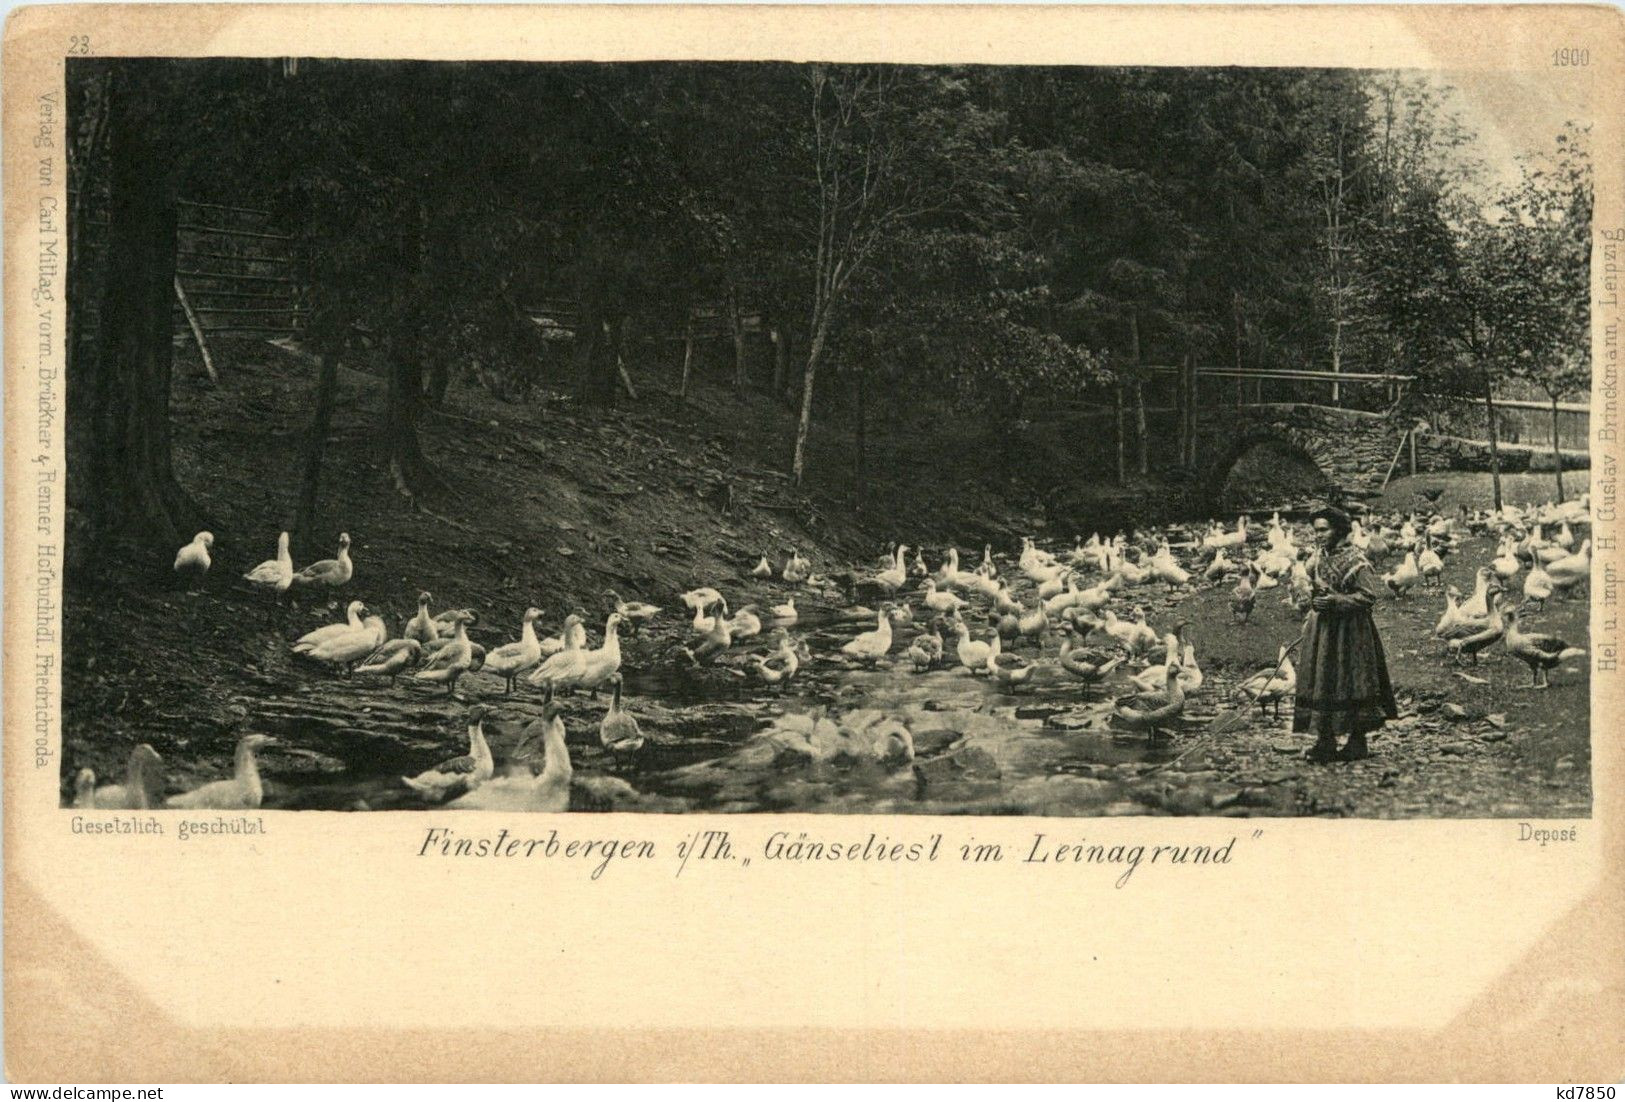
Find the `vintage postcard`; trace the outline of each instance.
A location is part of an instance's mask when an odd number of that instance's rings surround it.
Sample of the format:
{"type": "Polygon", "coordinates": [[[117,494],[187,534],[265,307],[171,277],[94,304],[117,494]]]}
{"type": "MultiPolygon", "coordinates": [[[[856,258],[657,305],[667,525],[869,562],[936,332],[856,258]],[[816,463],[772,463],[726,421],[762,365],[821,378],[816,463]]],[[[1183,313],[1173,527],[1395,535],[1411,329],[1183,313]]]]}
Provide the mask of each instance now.
{"type": "Polygon", "coordinates": [[[15,10],[5,33],[5,1062],[13,1081],[940,1079],[1618,1081],[1625,1068],[1617,494],[1623,22],[1609,7],[494,7],[73,5],[15,10]]]}

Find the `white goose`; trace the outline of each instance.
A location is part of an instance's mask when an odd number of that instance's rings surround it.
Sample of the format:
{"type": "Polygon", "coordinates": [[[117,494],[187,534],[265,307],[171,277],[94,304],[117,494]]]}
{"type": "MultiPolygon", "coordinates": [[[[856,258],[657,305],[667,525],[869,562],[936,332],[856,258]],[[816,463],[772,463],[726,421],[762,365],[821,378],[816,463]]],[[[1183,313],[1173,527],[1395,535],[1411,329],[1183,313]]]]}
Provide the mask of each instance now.
{"type": "Polygon", "coordinates": [[[660,607],[644,602],[626,602],[613,590],[606,590],[605,594],[611,601],[616,612],[620,613],[624,622],[630,625],[634,633],[661,611],[660,607]]]}
{"type": "Polygon", "coordinates": [[[684,652],[692,663],[698,664],[712,661],[731,647],[733,640],[731,626],[732,621],[726,616],[725,601],[722,610],[710,618],[708,628],[699,646],[691,650],[684,648],[684,652]]]}
{"type": "MultiPolygon", "coordinates": [[[[972,639],[968,628],[963,621],[956,621],[955,628],[959,640],[956,649],[956,654],[961,664],[973,674],[985,670],[990,657],[994,651],[994,644],[972,639]]],[[[993,639],[997,642],[998,637],[996,632],[993,639]]]]}
{"type": "Polygon", "coordinates": [[[1283,645],[1278,652],[1278,666],[1262,670],[1238,685],[1237,691],[1257,704],[1261,713],[1267,705],[1273,705],[1277,717],[1281,701],[1292,696],[1296,689],[1296,671],[1287,655],[1289,647],[1283,645]]]}
{"type": "Polygon", "coordinates": [[[1437,584],[1442,577],[1443,567],[1442,559],[1434,549],[1430,539],[1425,539],[1417,558],[1418,568],[1425,582],[1431,585],[1437,584]]]}
{"type": "Polygon", "coordinates": [[[95,797],[95,786],[96,778],[93,770],[87,767],[78,770],[75,777],[75,793],[72,805],[75,809],[92,809],[96,808],[95,797]]]}
{"type": "Polygon", "coordinates": [[[613,686],[613,696],[599,727],[600,744],[613,754],[622,755],[634,753],[644,745],[645,738],[635,716],[622,707],[623,677],[617,672],[612,680],[613,686]]]}
{"type": "Polygon", "coordinates": [[[348,603],[346,611],[347,619],[345,623],[329,625],[316,629],[301,636],[292,646],[295,654],[304,654],[321,643],[361,627],[363,623],[361,615],[365,608],[363,601],[354,600],[348,603]]]}
{"type": "Polygon", "coordinates": [[[1475,587],[1472,594],[1460,607],[1461,616],[1471,619],[1482,619],[1487,617],[1489,613],[1487,599],[1491,570],[1481,566],[1476,572],[1475,587]]]}
{"type": "Polygon", "coordinates": [[[104,786],[94,791],[94,801],[90,806],[100,809],[140,810],[159,806],[159,796],[163,787],[162,760],[150,744],[142,743],[133,749],[128,759],[124,783],[104,786]]]}
{"type": "Polygon", "coordinates": [[[1157,634],[1147,623],[1143,608],[1136,607],[1133,611],[1134,618],[1133,622],[1120,622],[1123,629],[1121,637],[1125,646],[1132,656],[1143,656],[1158,644],[1159,640],[1157,634]]]}
{"type": "Polygon", "coordinates": [[[1066,577],[1066,588],[1044,601],[1044,611],[1050,616],[1058,617],[1065,611],[1075,605],[1079,601],[1080,593],[1076,586],[1077,579],[1076,574],[1069,572],[1066,577]]]}
{"type": "Polygon", "coordinates": [[[513,693],[518,676],[539,664],[542,659],[542,648],[535,631],[535,623],[542,615],[542,611],[533,607],[527,609],[522,620],[521,639],[498,647],[487,653],[483,669],[502,678],[505,683],[505,693],[513,693]]]}
{"type": "Polygon", "coordinates": [[[467,626],[473,619],[473,614],[464,612],[455,617],[452,639],[437,650],[414,676],[414,680],[432,683],[444,683],[447,687],[447,697],[455,695],[457,681],[473,666],[473,647],[467,636],[467,626]]]}
{"type": "Polygon", "coordinates": [[[1554,590],[1552,577],[1537,560],[1525,576],[1523,584],[1523,594],[1525,601],[1536,603],[1542,610],[1546,600],[1551,597],[1554,590]]]}
{"type": "Polygon", "coordinates": [[[1583,540],[1579,551],[1546,564],[1545,568],[1555,589],[1565,591],[1589,580],[1591,565],[1590,549],[1592,540],[1588,538],[1583,540]]]}
{"type": "Polygon", "coordinates": [[[698,635],[709,635],[714,629],[717,621],[730,621],[731,617],[726,599],[720,598],[715,602],[716,612],[712,612],[712,605],[696,607],[691,624],[691,632],[698,635]]]}
{"type": "Polygon", "coordinates": [[[934,579],[928,578],[923,582],[924,596],[923,601],[927,608],[940,614],[951,614],[956,612],[967,604],[965,600],[954,593],[938,589],[934,579]]]}
{"type": "Polygon", "coordinates": [[[1203,549],[1213,550],[1243,547],[1247,540],[1247,532],[1248,518],[1244,515],[1238,518],[1237,528],[1232,532],[1226,532],[1221,529],[1211,533],[1203,539],[1202,544],[1203,549]]]}
{"type": "Polygon", "coordinates": [[[1523,566],[1514,552],[1512,541],[1502,540],[1498,548],[1497,554],[1491,563],[1491,568],[1498,577],[1504,581],[1508,581],[1518,574],[1523,566]]]}
{"type": "Polygon", "coordinates": [[[732,617],[729,625],[732,636],[737,640],[752,638],[761,633],[763,623],[757,613],[757,606],[752,603],[743,607],[732,617]]]}
{"type": "Polygon", "coordinates": [[[892,608],[888,605],[883,605],[877,615],[877,626],[875,630],[860,634],[841,647],[842,652],[853,658],[864,661],[874,662],[888,653],[893,643],[893,635],[890,614],[892,608]]]}
{"type": "Polygon", "coordinates": [[[888,568],[878,573],[873,581],[888,593],[893,593],[906,583],[908,575],[905,560],[906,553],[909,549],[906,545],[898,544],[892,561],[888,568]]]}
{"type": "Polygon", "coordinates": [[[1392,572],[1383,576],[1382,580],[1393,594],[1403,597],[1422,577],[1414,552],[1407,552],[1404,560],[1392,572]]]}
{"type": "Polygon", "coordinates": [[[914,559],[910,567],[910,576],[923,577],[927,576],[929,572],[920,549],[915,547],[914,559]]]}
{"type": "Polygon", "coordinates": [[[1153,692],[1165,686],[1167,667],[1171,661],[1177,669],[1177,680],[1185,693],[1194,693],[1204,683],[1204,676],[1197,663],[1193,645],[1187,642],[1184,647],[1182,659],[1176,662],[1171,658],[1160,665],[1150,666],[1140,673],[1130,676],[1130,680],[1144,692],[1153,692]]]}
{"type": "Polygon", "coordinates": [[[1460,596],[1459,590],[1454,585],[1446,587],[1446,607],[1437,622],[1434,631],[1435,636],[1441,638],[1449,638],[1462,621],[1458,600],[1460,596]]]}
{"type": "Polygon", "coordinates": [[[973,575],[962,572],[959,568],[959,557],[957,547],[947,549],[943,563],[938,573],[937,578],[940,582],[949,586],[959,588],[967,588],[971,583],[973,575]]]}
{"type": "Polygon", "coordinates": [[[495,778],[444,806],[451,809],[555,813],[568,811],[573,769],[567,745],[561,706],[550,700],[544,707],[542,718],[529,726],[522,737],[516,757],[528,758],[534,755],[536,742],[541,742],[542,764],[540,774],[536,775],[527,767],[505,776],[495,778]]]}
{"type": "Polygon", "coordinates": [[[387,628],[381,617],[368,616],[359,627],[346,629],[304,649],[296,648],[295,653],[312,660],[343,667],[347,677],[352,673],[356,664],[363,662],[384,644],[387,637],[387,628]]]}
{"type": "Polygon", "coordinates": [[[760,655],[753,656],[753,670],[757,678],[768,684],[781,684],[793,678],[799,670],[800,658],[796,648],[791,642],[787,633],[781,630],[778,634],[778,646],[775,652],[766,656],[760,655]]]}
{"type": "Polygon", "coordinates": [[[723,601],[722,595],[713,587],[705,586],[683,593],[680,597],[683,604],[698,614],[713,605],[723,601]]]}
{"type": "Polygon", "coordinates": [[[606,620],[603,643],[597,648],[584,653],[581,660],[579,670],[571,680],[555,680],[555,687],[566,687],[573,686],[587,689],[594,697],[601,686],[620,673],[622,658],[618,630],[621,619],[620,614],[611,612],[606,620]]]}
{"type": "Polygon", "coordinates": [[[279,597],[285,594],[292,584],[293,566],[290,550],[290,534],[286,531],[279,533],[276,557],[260,564],[242,577],[252,585],[274,592],[279,597]]]}
{"type": "Polygon", "coordinates": [[[256,809],[262,805],[263,788],[254,751],[258,748],[276,743],[276,738],[261,734],[250,734],[240,740],[235,751],[234,774],[228,779],[207,783],[191,791],[169,797],[165,806],[172,808],[199,810],[204,809],[233,810],[256,809]]]}
{"type": "Polygon", "coordinates": [[[428,802],[441,803],[473,791],[491,778],[494,770],[493,756],[483,732],[482,723],[487,711],[484,706],[476,705],[469,710],[467,731],[470,749],[469,754],[447,759],[413,777],[401,777],[404,783],[428,802]]]}
{"type": "Polygon", "coordinates": [[[174,560],[173,569],[175,573],[190,582],[194,583],[201,580],[207,573],[212,563],[209,551],[215,539],[210,532],[201,531],[194,536],[193,540],[179,549],[174,560]]]}
{"type": "Polygon", "coordinates": [[[353,578],[353,565],[349,552],[351,541],[348,533],[341,533],[335,559],[317,561],[294,574],[292,584],[297,587],[310,586],[337,588],[346,584],[353,578]]]}
{"type": "Polygon", "coordinates": [[[438,622],[429,612],[429,606],[433,595],[426,590],[419,593],[417,599],[418,609],[416,614],[408,621],[403,630],[403,638],[416,641],[425,645],[436,642],[440,636],[440,628],[438,622]]]}

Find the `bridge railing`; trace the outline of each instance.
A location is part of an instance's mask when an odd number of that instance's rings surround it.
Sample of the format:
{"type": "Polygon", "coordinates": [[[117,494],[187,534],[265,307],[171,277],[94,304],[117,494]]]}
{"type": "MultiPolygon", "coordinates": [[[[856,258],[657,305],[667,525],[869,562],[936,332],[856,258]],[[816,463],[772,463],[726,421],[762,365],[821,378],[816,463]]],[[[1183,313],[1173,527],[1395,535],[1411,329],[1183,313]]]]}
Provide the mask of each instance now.
{"type": "MultiPolygon", "coordinates": [[[[1203,405],[1257,405],[1287,403],[1326,404],[1334,407],[1375,410],[1392,406],[1416,379],[1411,375],[1388,373],[1341,372],[1306,369],[1267,369],[1215,366],[1195,367],[1197,401],[1203,405]]],[[[1141,370],[1153,378],[1178,376],[1182,369],[1180,365],[1146,365],[1141,370]]]]}
{"type": "MultiPolygon", "coordinates": [[[[1590,444],[1590,405],[1578,402],[1557,402],[1555,410],[1551,401],[1496,396],[1495,400],[1497,439],[1503,443],[1551,447],[1554,419],[1560,447],[1566,450],[1588,451],[1590,444]]],[[[1430,395],[1426,417],[1432,430],[1438,434],[1476,440],[1487,440],[1488,416],[1481,397],[1430,395]]]]}

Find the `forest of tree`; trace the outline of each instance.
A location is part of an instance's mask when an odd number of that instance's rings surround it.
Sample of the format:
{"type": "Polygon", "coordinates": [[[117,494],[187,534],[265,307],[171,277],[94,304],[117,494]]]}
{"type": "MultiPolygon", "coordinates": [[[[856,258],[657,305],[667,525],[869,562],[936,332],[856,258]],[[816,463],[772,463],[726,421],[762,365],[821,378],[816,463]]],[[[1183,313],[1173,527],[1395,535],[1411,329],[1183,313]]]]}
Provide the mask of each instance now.
{"type": "MultiPolygon", "coordinates": [[[[539,357],[527,306],[550,296],[580,304],[569,386],[588,405],[617,401],[619,349],[639,334],[678,332],[696,302],[747,302],[764,313],[778,356],[769,384],[800,417],[783,455],[797,483],[807,466],[807,438],[836,411],[859,435],[906,402],[1015,421],[1042,402],[1135,398],[1143,365],[1183,362],[1417,374],[1421,389],[1488,397],[1502,378],[1531,379],[1557,400],[1583,393],[1589,377],[1588,291],[1591,184],[1584,128],[1570,125],[1505,194],[1487,194],[1446,92],[1425,76],[1348,70],[1025,68],[809,65],[412,63],[74,60],[69,69],[76,216],[103,202],[110,223],[96,353],[71,366],[79,407],[78,468],[96,473],[96,529],[174,545],[197,527],[197,510],[170,472],[168,426],[175,197],[264,207],[297,239],[309,269],[307,345],[324,364],[324,388],[355,324],[365,326],[388,366],[387,450],[398,488],[409,496],[436,492],[440,480],[417,446],[419,406],[443,397],[450,366],[476,360],[523,395],[539,357]]],[[[326,428],[317,409],[312,474],[326,428]]],[[[1137,467],[1145,471],[1143,415],[1137,467]]]]}

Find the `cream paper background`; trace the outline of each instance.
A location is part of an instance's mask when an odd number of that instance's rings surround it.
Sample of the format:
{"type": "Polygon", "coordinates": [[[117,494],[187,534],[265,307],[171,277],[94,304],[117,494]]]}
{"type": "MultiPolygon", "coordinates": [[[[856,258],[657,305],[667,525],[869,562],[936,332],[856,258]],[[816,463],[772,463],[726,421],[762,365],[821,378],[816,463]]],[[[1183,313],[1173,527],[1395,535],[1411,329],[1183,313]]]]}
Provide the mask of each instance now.
{"type": "MultiPolygon", "coordinates": [[[[13,11],[4,40],[6,374],[5,927],[6,1072],[12,1081],[667,1079],[1442,1079],[1618,1082],[1625,1067],[1625,936],[1618,675],[1593,675],[1594,818],[1578,821],[1578,842],[1542,848],[1517,841],[1517,822],[724,816],[265,813],[267,836],[205,839],[74,836],[58,803],[58,763],[36,771],[32,757],[33,477],[38,367],[28,296],[36,262],[35,97],[60,86],[69,35],[90,34],[95,54],[648,60],[652,58],[1407,67],[1518,76],[1486,114],[1521,127],[1519,104],[1552,97],[1590,107],[1597,174],[1596,227],[1625,226],[1620,167],[1622,20],[1614,8],[465,7],[78,5],[13,11]],[[676,842],[709,828],[729,829],[736,852],[755,854],[775,829],[827,839],[944,837],[944,860],[929,866],[691,862],[677,877],[676,842]],[[1227,866],[1143,866],[1118,890],[1118,870],[1085,865],[961,864],[953,847],[972,838],[1024,853],[1039,830],[1052,841],[1235,845],[1227,866]],[[417,857],[427,826],[472,833],[654,840],[660,860],[615,862],[594,882],[586,862],[417,857]],[[1589,47],[1589,69],[1551,69],[1556,46],[1589,47]]],[[[56,195],[65,188],[58,118],[56,195]]],[[[62,462],[60,420],[46,457],[62,462]]],[[[1595,577],[1620,558],[1598,552],[1595,577]]],[[[1593,360],[1604,363],[1600,311],[1593,360]]]]}

